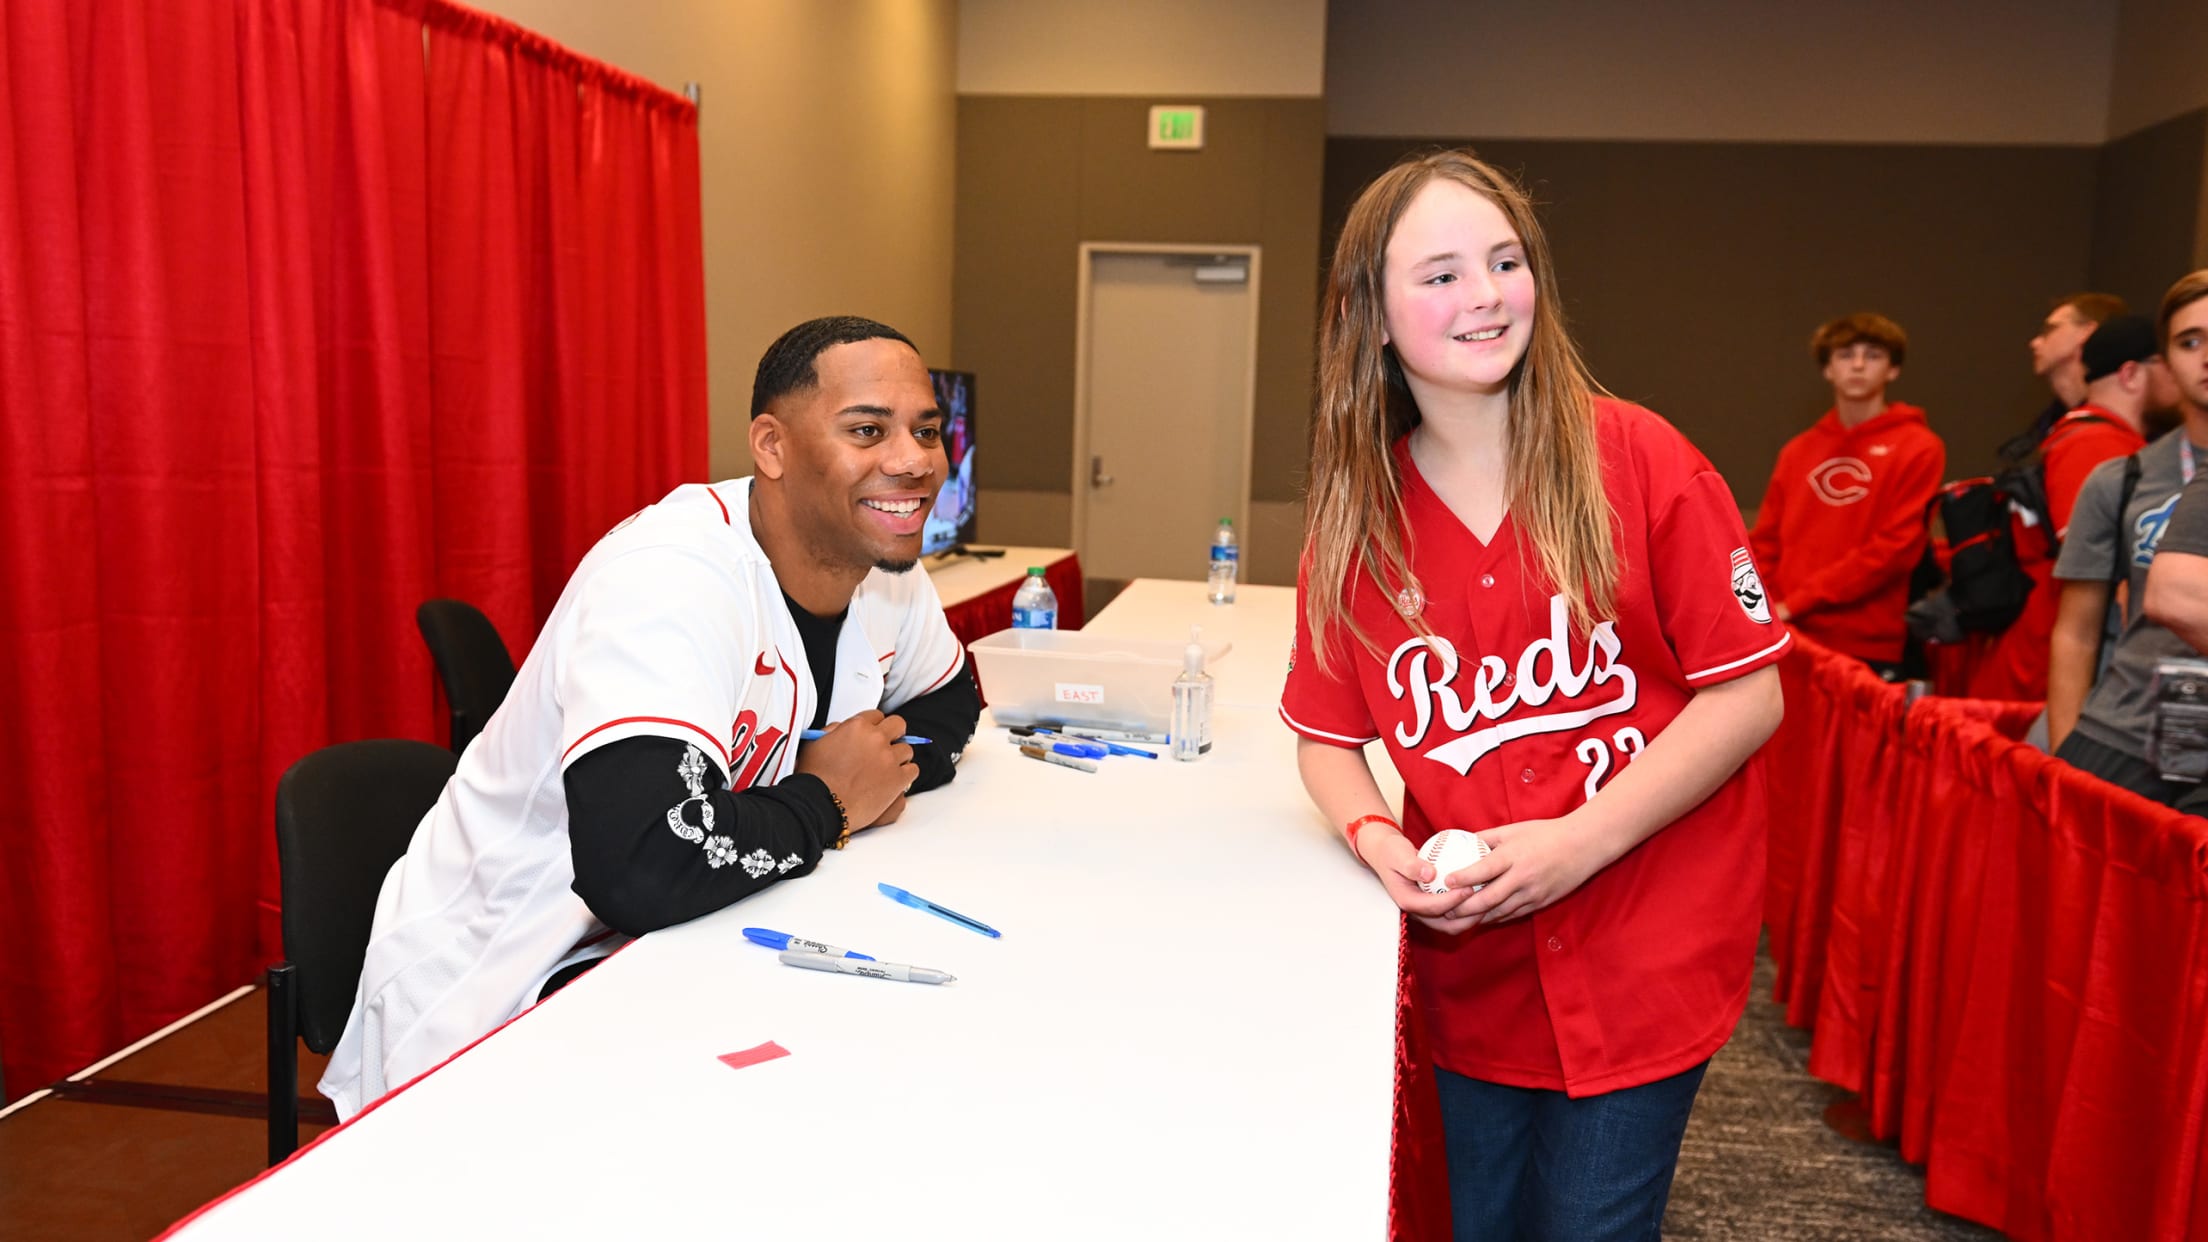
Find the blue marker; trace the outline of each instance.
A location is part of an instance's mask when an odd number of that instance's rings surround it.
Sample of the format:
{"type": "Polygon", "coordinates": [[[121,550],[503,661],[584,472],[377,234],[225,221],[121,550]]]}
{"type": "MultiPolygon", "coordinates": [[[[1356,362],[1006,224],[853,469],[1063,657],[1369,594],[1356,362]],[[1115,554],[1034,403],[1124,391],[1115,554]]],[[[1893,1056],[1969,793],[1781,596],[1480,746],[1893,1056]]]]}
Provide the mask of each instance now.
{"type": "Polygon", "coordinates": [[[1128,742],[1138,742],[1164,744],[1170,741],[1168,734],[1069,724],[1048,720],[1038,722],[1038,727],[1086,739],[1128,742]]]}
{"type": "Polygon", "coordinates": [[[1067,743],[1100,748],[1093,753],[1099,757],[1107,754],[1157,759],[1156,752],[1111,741],[1066,733],[1051,728],[1039,727],[1014,727],[1009,730],[1015,739],[1035,735],[1069,739],[1067,743]]]}
{"type": "Polygon", "coordinates": [[[885,895],[901,903],[931,913],[962,926],[993,938],[1001,938],[1001,933],[988,925],[927,900],[900,888],[884,883],[877,883],[878,890],[885,895]]]}
{"type": "Polygon", "coordinates": [[[1014,737],[1010,739],[1017,745],[1029,746],[1041,748],[1046,744],[1050,751],[1060,754],[1083,759],[1099,759],[1105,757],[1109,752],[1103,743],[1090,743],[1057,739],[1057,734],[1028,738],[1014,737]]]}
{"type": "Polygon", "coordinates": [[[1156,752],[1108,741],[1099,740],[1091,744],[1103,746],[1109,754],[1124,756],[1137,756],[1153,760],[1159,757],[1156,752]]]}
{"type": "MultiPolygon", "coordinates": [[[[898,738],[899,742],[910,745],[932,744],[932,739],[914,735],[905,735],[898,738]]],[[[817,740],[826,735],[827,730],[813,729],[808,729],[801,732],[800,737],[802,741],[810,741],[817,740]]]]}
{"type": "Polygon", "coordinates": [[[763,946],[783,950],[793,949],[833,957],[840,957],[868,961],[876,960],[867,955],[851,952],[838,947],[764,928],[747,927],[741,930],[747,940],[763,946]]]}

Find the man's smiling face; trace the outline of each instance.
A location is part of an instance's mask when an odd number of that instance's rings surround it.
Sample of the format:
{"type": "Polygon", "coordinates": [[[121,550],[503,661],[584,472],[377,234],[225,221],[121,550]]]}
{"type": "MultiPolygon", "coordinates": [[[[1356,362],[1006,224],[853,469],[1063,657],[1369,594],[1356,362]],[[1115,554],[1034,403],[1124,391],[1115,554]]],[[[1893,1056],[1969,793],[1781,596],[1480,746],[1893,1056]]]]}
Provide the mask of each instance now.
{"type": "Polygon", "coordinates": [[[784,428],[781,481],[799,540],[823,567],[858,569],[877,567],[896,573],[911,569],[919,558],[925,517],[946,474],[942,412],[919,354],[898,340],[872,339],[830,346],[814,360],[818,384],[777,398],[762,417],[774,417],[784,428]]]}

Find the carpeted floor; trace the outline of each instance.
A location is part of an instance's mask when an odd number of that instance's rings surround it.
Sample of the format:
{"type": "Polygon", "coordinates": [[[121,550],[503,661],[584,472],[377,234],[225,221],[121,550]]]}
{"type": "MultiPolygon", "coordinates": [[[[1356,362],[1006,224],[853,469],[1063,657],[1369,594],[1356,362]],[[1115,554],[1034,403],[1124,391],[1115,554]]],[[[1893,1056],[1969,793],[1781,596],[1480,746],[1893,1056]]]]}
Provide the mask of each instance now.
{"type": "Polygon", "coordinates": [[[1923,1174],[1901,1160],[1894,1146],[1850,1140],[1824,1124],[1824,1111],[1848,1093],[1811,1077],[1806,1068],[1811,1036],[1784,1024],[1781,1007],[1771,1001],[1773,970],[1769,957],[1759,953],[1753,998],[1735,1036],[1714,1060],[1698,1098],[1683,1149],[1663,1231],[1665,1238],[1736,1242],[1901,1242],[1999,1239],[1999,1233],[1925,1207],[1923,1174]]]}

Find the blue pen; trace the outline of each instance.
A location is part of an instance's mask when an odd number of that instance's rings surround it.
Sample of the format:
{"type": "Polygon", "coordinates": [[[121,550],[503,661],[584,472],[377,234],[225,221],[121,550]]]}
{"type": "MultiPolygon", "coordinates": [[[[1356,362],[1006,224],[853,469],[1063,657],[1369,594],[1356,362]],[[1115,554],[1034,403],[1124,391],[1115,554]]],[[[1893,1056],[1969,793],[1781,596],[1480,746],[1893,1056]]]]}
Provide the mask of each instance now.
{"type": "Polygon", "coordinates": [[[748,941],[767,947],[784,950],[792,949],[830,956],[869,961],[876,960],[867,955],[848,951],[842,948],[768,929],[747,926],[741,931],[748,941]]]}
{"type": "Polygon", "coordinates": [[[1001,938],[1001,933],[988,925],[939,905],[900,888],[884,883],[877,883],[878,890],[885,895],[901,903],[930,913],[993,938],[1001,938]]]}
{"type": "MultiPolygon", "coordinates": [[[[932,739],[914,735],[905,735],[898,738],[899,742],[910,745],[932,744],[932,739]]],[[[808,729],[801,732],[800,736],[802,741],[810,741],[817,740],[826,735],[827,730],[813,729],[808,729]]]]}

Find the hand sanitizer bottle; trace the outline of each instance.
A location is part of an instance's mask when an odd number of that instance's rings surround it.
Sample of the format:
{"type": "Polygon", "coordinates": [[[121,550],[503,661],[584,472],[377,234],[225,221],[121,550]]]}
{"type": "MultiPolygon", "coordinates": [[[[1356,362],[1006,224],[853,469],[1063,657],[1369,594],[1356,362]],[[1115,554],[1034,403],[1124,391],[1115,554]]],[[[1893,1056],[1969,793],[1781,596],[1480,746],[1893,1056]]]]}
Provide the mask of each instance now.
{"type": "Polygon", "coordinates": [[[1172,715],[1169,744],[1171,756],[1176,760],[1194,761],[1211,750],[1211,713],[1214,681],[1204,670],[1204,653],[1200,640],[1200,627],[1191,626],[1190,641],[1184,652],[1184,669],[1172,686],[1172,715]]]}

